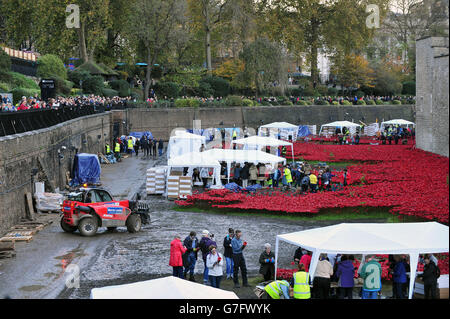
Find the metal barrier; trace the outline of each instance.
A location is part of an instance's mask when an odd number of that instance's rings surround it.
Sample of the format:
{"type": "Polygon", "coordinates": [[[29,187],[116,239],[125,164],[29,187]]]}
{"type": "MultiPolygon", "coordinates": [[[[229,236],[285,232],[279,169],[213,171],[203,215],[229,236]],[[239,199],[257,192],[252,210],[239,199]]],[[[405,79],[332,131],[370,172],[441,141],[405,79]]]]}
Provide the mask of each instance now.
{"type": "Polygon", "coordinates": [[[88,106],[68,107],[62,107],[58,109],[42,109],[11,112],[0,112],[0,136],[6,136],[46,128],[77,118],[98,113],[102,113],[106,111],[105,107],[100,106],[86,105],[88,106]]]}

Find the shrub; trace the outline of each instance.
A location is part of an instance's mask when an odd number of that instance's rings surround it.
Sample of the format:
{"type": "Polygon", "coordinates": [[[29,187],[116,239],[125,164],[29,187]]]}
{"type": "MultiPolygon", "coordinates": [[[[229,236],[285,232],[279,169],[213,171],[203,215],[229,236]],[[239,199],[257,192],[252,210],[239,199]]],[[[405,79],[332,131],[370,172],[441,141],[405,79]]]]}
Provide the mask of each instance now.
{"type": "Polygon", "coordinates": [[[118,96],[119,92],[119,91],[113,89],[107,88],[103,88],[102,91],[102,95],[106,97],[111,97],[118,96]]]}
{"type": "Polygon", "coordinates": [[[207,98],[213,96],[214,94],[214,90],[209,83],[205,82],[200,82],[198,87],[194,89],[195,95],[198,96],[207,98]]]}
{"type": "Polygon", "coordinates": [[[295,103],[298,105],[300,105],[304,106],[309,105],[311,104],[307,101],[303,100],[300,100],[295,103]]]}
{"type": "Polygon", "coordinates": [[[384,102],[380,99],[376,99],[375,101],[376,105],[384,105],[384,102]]]}
{"type": "Polygon", "coordinates": [[[393,100],[392,103],[394,105],[400,105],[403,103],[399,100],[393,100]]]}
{"type": "Polygon", "coordinates": [[[208,76],[204,78],[199,82],[199,87],[202,83],[206,83],[209,84],[213,92],[214,97],[225,97],[229,95],[231,90],[230,83],[226,80],[220,77],[214,76],[208,76]]]}
{"type": "Polygon", "coordinates": [[[365,96],[365,92],[364,92],[360,90],[358,90],[355,94],[358,98],[359,99],[365,96]]]}
{"type": "Polygon", "coordinates": [[[39,85],[35,83],[32,79],[25,76],[19,73],[13,72],[8,72],[9,77],[10,75],[10,79],[9,83],[10,83],[12,87],[16,87],[32,89],[38,90],[40,89],[39,85]]]}
{"type": "Polygon", "coordinates": [[[0,92],[5,93],[10,91],[10,85],[8,83],[4,83],[0,82],[0,92]]]}
{"type": "Polygon", "coordinates": [[[177,99],[176,101],[175,99],[174,106],[179,108],[182,107],[186,107],[188,106],[188,102],[187,99],[177,99]]]}
{"type": "Polygon", "coordinates": [[[335,105],[340,105],[338,101],[332,101],[332,103],[330,104],[335,105]]]}
{"type": "Polygon", "coordinates": [[[376,102],[373,100],[369,100],[365,103],[368,105],[376,105],[376,102]]]}
{"type": "Polygon", "coordinates": [[[294,89],[290,89],[289,94],[289,95],[293,96],[298,97],[302,95],[303,90],[299,88],[292,88],[294,89]]]}
{"type": "Polygon", "coordinates": [[[83,92],[89,94],[102,95],[102,91],[105,86],[104,85],[104,81],[102,76],[93,76],[86,79],[83,84],[83,92]]]}
{"type": "Polygon", "coordinates": [[[328,93],[328,87],[323,85],[320,85],[316,87],[316,91],[322,96],[327,95],[328,93]]]}
{"type": "Polygon", "coordinates": [[[363,100],[358,100],[357,103],[357,105],[366,105],[366,102],[363,100]]]}
{"type": "Polygon", "coordinates": [[[71,90],[73,87],[74,83],[72,82],[56,76],[52,76],[54,77],[50,77],[55,81],[55,90],[57,95],[62,95],[66,96],[70,95],[71,91],[71,90]]]}
{"type": "Polygon", "coordinates": [[[177,99],[174,104],[176,108],[177,107],[199,107],[200,105],[200,101],[196,99],[177,99]]]}
{"type": "Polygon", "coordinates": [[[328,95],[332,96],[336,96],[338,93],[338,89],[333,87],[329,87],[331,88],[328,88],[328,95]]]}
{"type": "Polygon", "coordinates": [[[37,76],[41,78],[54,78],[55,76],[61,78],[65,80],[67,79],[67,71],[62,60],[58,56],[51,54],[47,54],[40,57],[37,61],[37,76]]]}
{"type": "Polygon", "coordinates": [[[228,96],[225,101],[225,104],[228,106],[241,106],[243,105],[243,101],[241,97],[237,96],[228,96]]]}
{"type": "Polygon", "coordinates": [[[7,72],[11,71],[11,59],[9,55],[2,49],[0,47],[0,72],[7,72]]]}
{"type": "Polygon", "coordinates": [[[109,82],[110,87],[114,90],[118,91],[118,96],[123,97],[131,96],[130,95],[130,87],[129,83],[125,80],[116,80],[109,82]]]}
{"type": "Polygon", "coordinates": [[[351,102],[347,100],[343,100],[342,103],[342,105],[352,105],[352,103],[351,102]]]}
{"type": "Polygon", "coordinates": [[[68,79],[72,82],[74,83],[74,87],[77,88],[81,88],[80,85],[80,81],[83,81],[83,83],[89,78],[91,77],[90,73],[88,71],[84,70],[76,70],[72,71],[69,71],[68,74],[68,79]]]}
{"type": "Polygon", "coordinates": [[[182,87],[178,84],[173,82],[160,82],[155,85],[155,91],[158,96],[162,98],[165,96],[171,98],[176,98],[180,96],[181,88],[182,87]]]}
{"type": "Polygon", "coordinates": [[[402,94],[407,95],[415,95],[416,93],[416,82],[414,81],[408,81],[403,83],[402,94]]]}
{"type": "Polygon", "coordinates": [[[281,104],[277,101],[270,101],[270,104],[273,106],[278,106],[281,104]]]}
{"type": "Polygon", "coordinates": [[[319,100],[317,101],[313,104],[320,105],[330,105],[328,101],[324,100],[319,100]]]}
{"type": "Polygon", "coordinates": [[[303,91],[303,95],[306,96],[315,96],[317,92],[311,87],[306,87],[303,91]]]}
{"type": "Polygon", "coordinates": [[[18,88],[14,88],[11,92],[13,95],[13,103],[15,104],[19,102],[22,98],[24,96],[28,97],[33,96],[36,94],[40,95],[40,90],[38,89],[31,89],[27,88],[17,87],[18,88]]]}
{"type": "Polygon", "coordinates": [[[70,92],[70,95],[73,96],[80,96],[82,94],[82,90],[77,88],[72,88],[70,92]]]}
{"type": "Polygon", "coordinates": [[[253,106],[254,104],[252,100],[248,99],[243,99],[242,101],[242,105],[245,106],[253,106]]]}
{"type": "Polygon", "coordinates": [[[289,106],[293,106],[294,105],[293,102],[289,101],[285,101],[284,104],[285,105],[289,106]]]}

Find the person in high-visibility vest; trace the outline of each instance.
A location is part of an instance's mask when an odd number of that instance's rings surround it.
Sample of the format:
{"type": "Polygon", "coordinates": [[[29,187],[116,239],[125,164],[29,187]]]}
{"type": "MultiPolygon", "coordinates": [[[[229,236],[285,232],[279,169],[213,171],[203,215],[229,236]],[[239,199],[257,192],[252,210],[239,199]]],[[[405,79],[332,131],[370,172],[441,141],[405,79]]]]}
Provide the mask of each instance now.
{"type": "Polygon", "coordinates": [[[288,187],[291,187],[292,182],[293,180],[292,181],[292,176],[289,166],[286,166],[284,170],[285,180],[286,178],[286,183],[288,187]]]}
{"type": "Polygon", "coordinates": [[[117,161],[121,160],[120,159],[121,149],[120,145],[116,139],[115,145],[114,151],[114,155],[115,155],[117,161]]]}
{"type": "Polygon", "coordinates": [[[294,299],[310,299],[311,297],[310,280],[309,273],[305,271],[305,267],[304,264],[300,263],[298,265],[298,269],[299,271],[293,274],[293,277],[291,283],[291,287],[293,287],[293,293],[294,299]]]}
{"type": "Polygon", "coordinates": [[[127,147],[127,152],[128,154],[132,154],[134,147],[133,141],[131,137],[130,136],[127,143],[128,149],[127,147]]]}
{"type": "Polygon", "coordinates": [[[106,155],[110,154],[111,153],[111,149],[109,143],[107,142],[106,141],[105,150],[106,155]]]}
{"type": "Polygon", "coordinates": [[[289,294],[289,283],[285,280],[275,280],[277,281],[273,281],[264,287],[264,290],[267,294],[267,299],[281,299],[282,294],[283,295],[285,299],[290,299],[289,294]]]}

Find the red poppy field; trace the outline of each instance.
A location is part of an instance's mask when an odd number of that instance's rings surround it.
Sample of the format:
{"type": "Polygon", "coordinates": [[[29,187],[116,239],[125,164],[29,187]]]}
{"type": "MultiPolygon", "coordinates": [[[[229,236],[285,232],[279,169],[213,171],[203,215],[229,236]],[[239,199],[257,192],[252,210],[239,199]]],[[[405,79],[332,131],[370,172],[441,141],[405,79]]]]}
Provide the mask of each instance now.
{"type": "MultiPolygon", "coordinates": [[[[393,214],[413,216],[426,220],[433,220],[448,224],[449,218],[449,159],[435,154],[416,149],[411,145],[329,145],[309,143],[294,143],[294,156],[296,160],[331,162],[356,162],[347,168],[351,176],[351,184],[342,190],[304,194],[288,192],[283,192],[278,190],[257,192],[252,194],[240,193],[234,193],[227,190],[215,190],[194,194],[183,201],[176,201],[177,205],[187,207],[198,206],[224,209],[243,210],[247,212],[278,212],[292,214],[316,214],[329,209],[385,207],[393,214]]],[[[333,172],[337,177],[332,178],[334,182],[338,181],[340,172],[333,172]]]]}

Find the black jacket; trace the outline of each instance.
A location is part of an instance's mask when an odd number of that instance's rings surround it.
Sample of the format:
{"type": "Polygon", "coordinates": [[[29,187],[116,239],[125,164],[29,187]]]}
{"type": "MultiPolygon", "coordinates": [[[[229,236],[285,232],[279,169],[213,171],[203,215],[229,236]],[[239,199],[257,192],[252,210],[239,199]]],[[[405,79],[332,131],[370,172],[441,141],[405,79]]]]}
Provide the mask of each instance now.
{"type": "Polygon", "coordinates": [[[231,244],[232,236],[231,238],[228,234],[224,239],[223,243],[224,249],[224,255],[225,257],[232,258],[233,255],[232,250],[231,244]]]}
{"type": "Polygon", "coordinates": [[[438,276],[437,275],[437,267],[434,262],[430,262],[427,266],[427,263],[424,267],[424,270],[422,275],[419,276],[422,277],[425,285],[429,285],[436,284],[438,276]]]}
{"type": "Polygon", "coordinates": [[[241,179],[247,180],[248,178],[249,180],[249,169],[248,165],[245,165],[242,169],[240,173],[241,179]]]}
{"type": "Polygon", "coordinates": [[[259,260],[260,265],[261,264],[259,272],[260,274],[264,275],[270,272],[272,274],[274,274],[275,270],[275,264],[269,261],[267,264],[266,259],[269,259],[274,258],[275,260],[275,256],[273,252],[271,251],[268,255],[265,250],[261,253],[259,260]]]}
{"type": "MultiPolygon", "coordinates": [[[[187,252],[191,253],[193,250],[192,245],[193,241],[189,235],[188,237],[186,237],[183,244],[187,248],[187,252]]],[[[196,241],[195,247],[198,248],[199,246],[199,242],[196,236],[194,239],[194,241],[196,241]]],[[[195,257],[197,260],[198,254],[198,250],[193,253],[195,253],[195,257]]]]}

